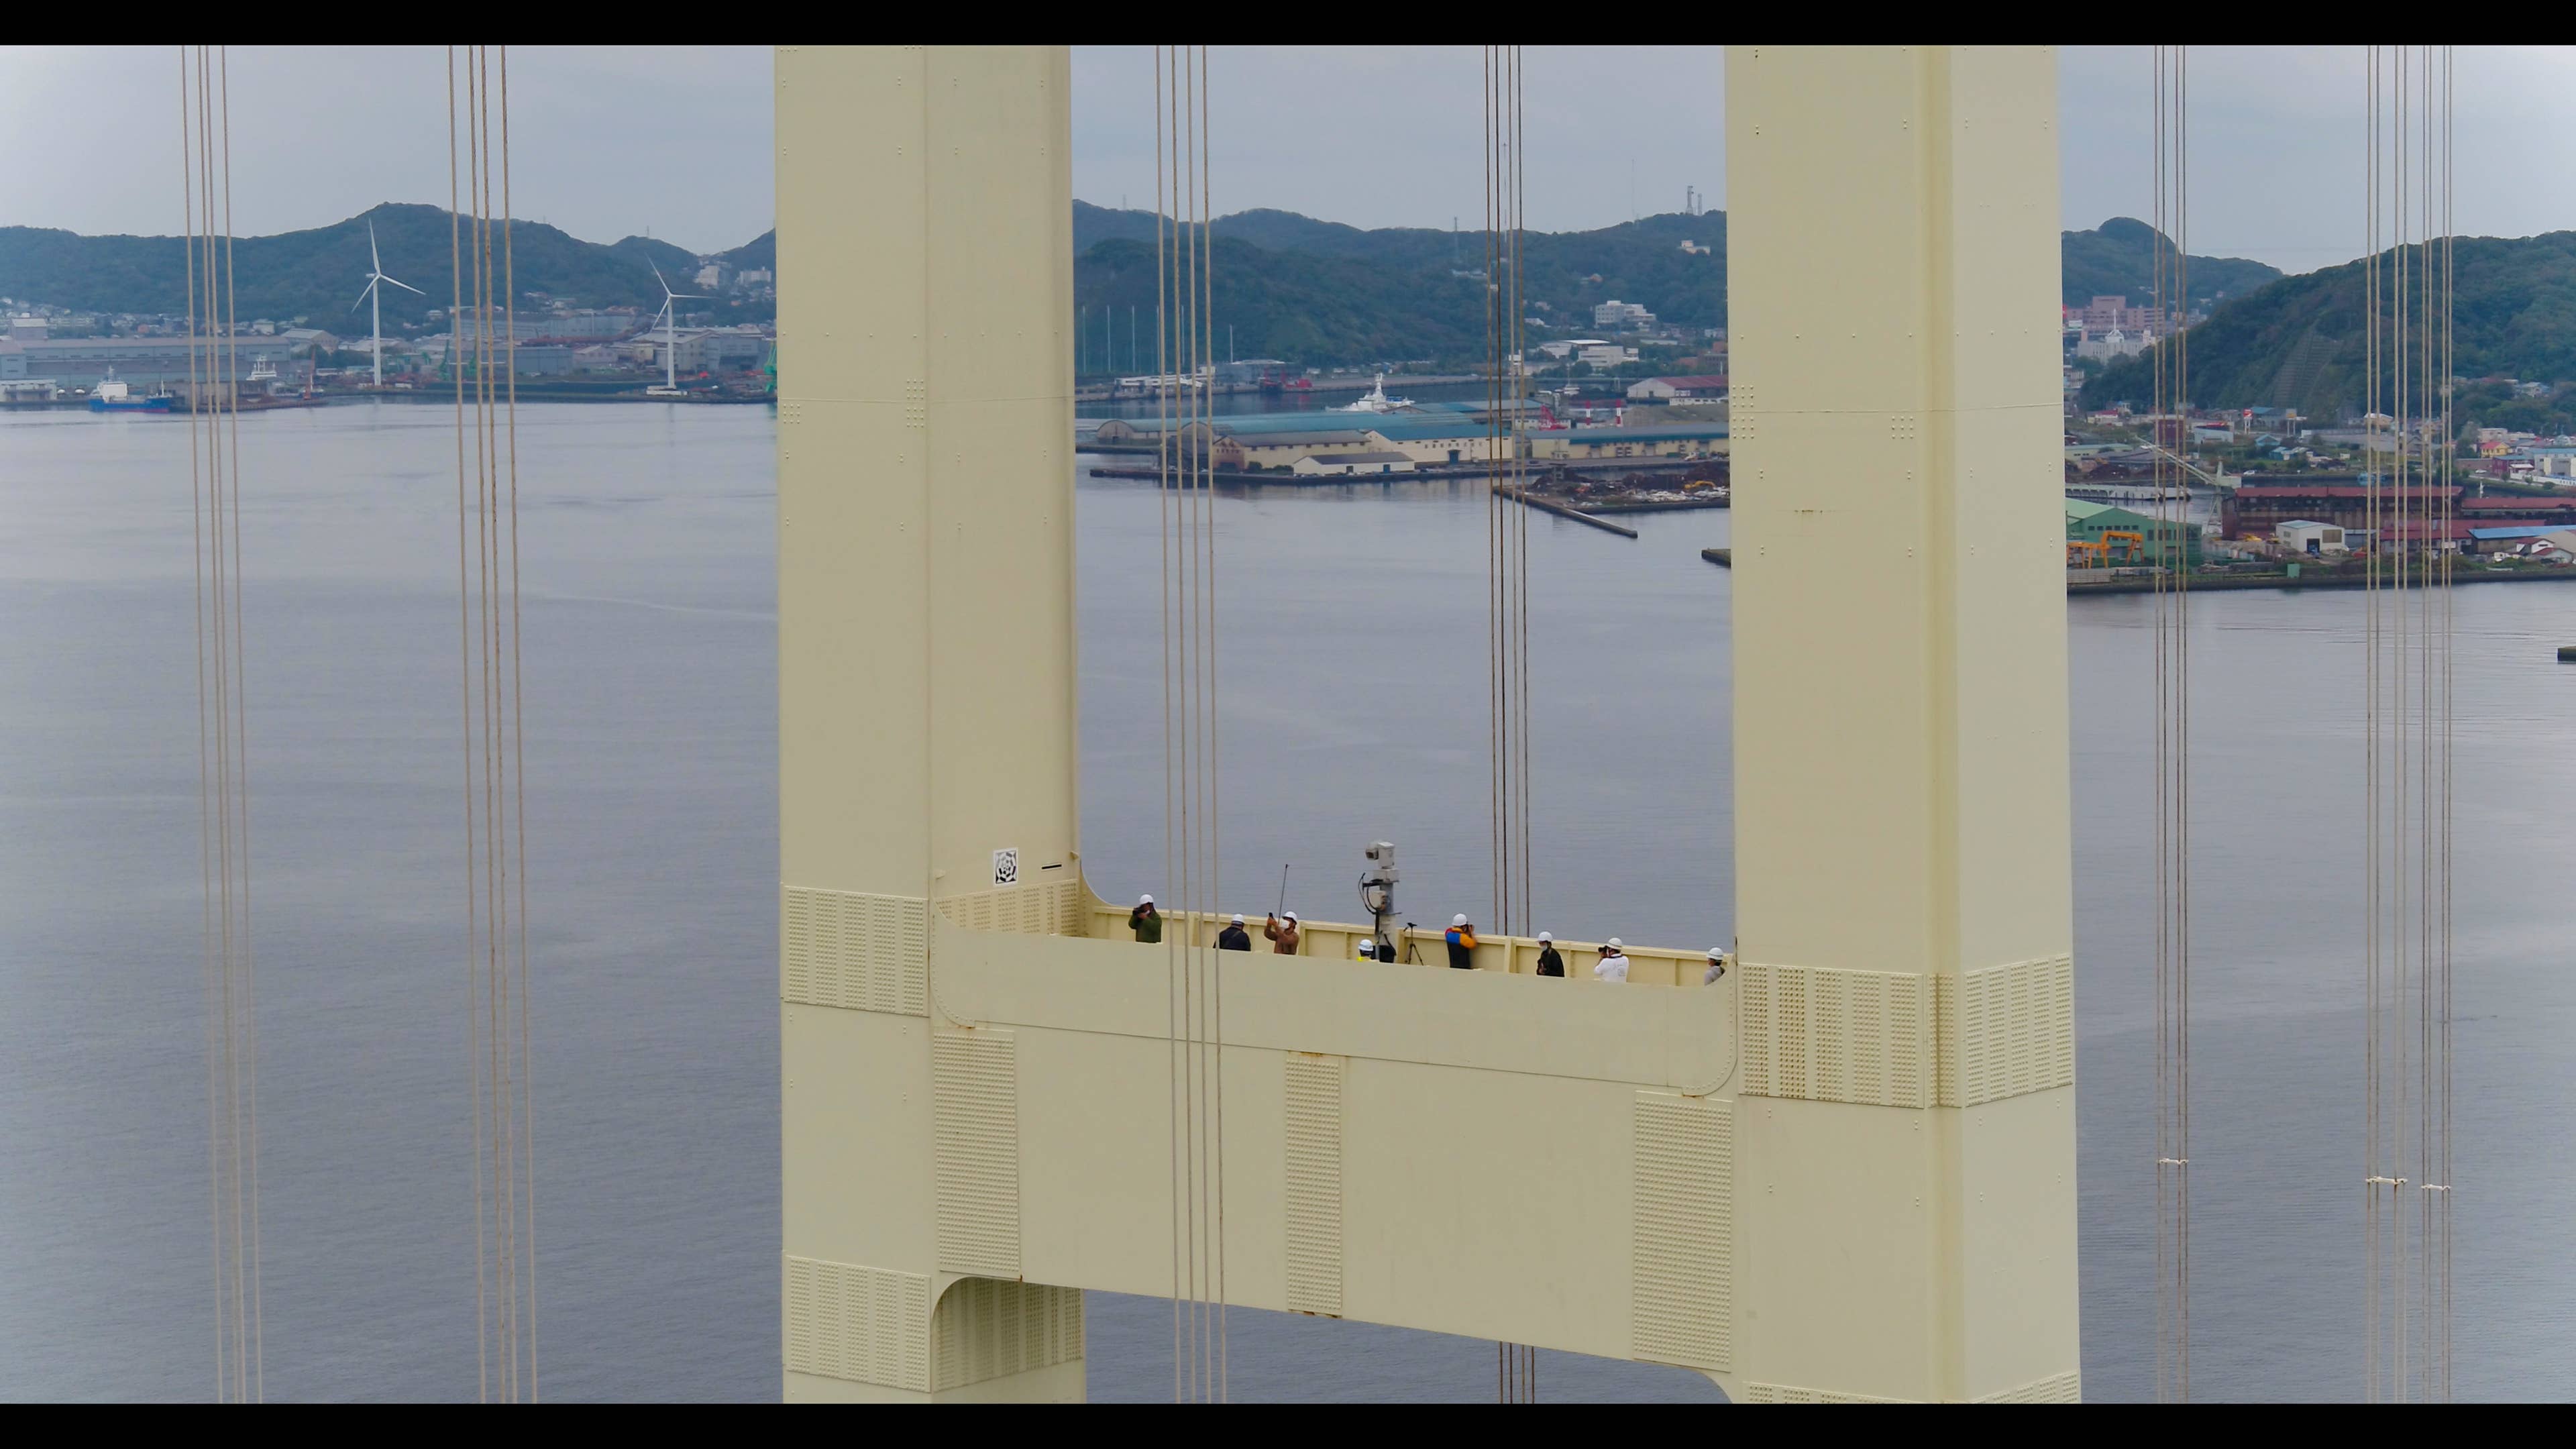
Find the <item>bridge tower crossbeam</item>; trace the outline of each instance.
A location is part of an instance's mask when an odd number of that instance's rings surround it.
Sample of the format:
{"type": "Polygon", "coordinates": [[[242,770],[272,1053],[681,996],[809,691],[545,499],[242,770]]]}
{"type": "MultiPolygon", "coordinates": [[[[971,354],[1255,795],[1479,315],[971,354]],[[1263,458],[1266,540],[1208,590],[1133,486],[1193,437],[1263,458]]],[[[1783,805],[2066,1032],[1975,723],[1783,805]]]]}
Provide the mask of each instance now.
{"type": "MultiPolygon", "coordinates": [[[[1679,1365],[1708,1374],[1739,1400],[2067,1398],[2077,1390],[2064,614],[2056,478],[2054,89],[2047,53],[1757,48],[1730,54],[1728,86],[1737,450],[1738,912],[1746,960],[1716,987],[1649,988],[1246,954],[1223,961],[1227,1280],[1233,1302],[1679,1365]]],[[[1079,858],[1073,564],[1069,57],[1060,48],[782,48],[779,54],[781,923],[784,1384],[791,1399],[1080,1399],[1085,1385],[1081,1292],[1170,1293],[1172,1211],[1165,953],[1098,936],[1079,858]]]]}

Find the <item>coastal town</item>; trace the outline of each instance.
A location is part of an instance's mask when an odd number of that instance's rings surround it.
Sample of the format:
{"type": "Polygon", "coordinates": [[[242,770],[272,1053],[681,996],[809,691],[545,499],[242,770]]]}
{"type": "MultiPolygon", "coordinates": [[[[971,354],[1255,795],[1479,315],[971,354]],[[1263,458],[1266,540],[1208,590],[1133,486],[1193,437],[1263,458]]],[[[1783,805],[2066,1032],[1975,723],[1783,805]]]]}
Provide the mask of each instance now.
{"type": "MultiPolygon", "coordinates": [[[[685,275],[667,279],[662,310],[628,305],[593,306],[533,289],[485,317],[472,308],[427,307],[420,322],[392,325],[362,306],[347,316],[255,317],[217,325],[211,338],[224,352],[222,396],[203,372],[208,336],[191,337],[186,315],[91,312],[0,296],[0,407],[88,407],[95,411],[190,409],[202,391],[211,403],[250,409],[315,404],[336,396],[438,394],[462,376],[513,374],[519,397],[555,401],[764,401],[775,391],[776,329],[767,320],[712,324],[719,311],[690,311],[694,303],[749,303],[755,311],[775,307],[775,271],[712,256],[685,275]]],[[[411,291],[410,284],[372,270],[352,281],[363,303],[377,300],[383,282],[411,291]]]]}

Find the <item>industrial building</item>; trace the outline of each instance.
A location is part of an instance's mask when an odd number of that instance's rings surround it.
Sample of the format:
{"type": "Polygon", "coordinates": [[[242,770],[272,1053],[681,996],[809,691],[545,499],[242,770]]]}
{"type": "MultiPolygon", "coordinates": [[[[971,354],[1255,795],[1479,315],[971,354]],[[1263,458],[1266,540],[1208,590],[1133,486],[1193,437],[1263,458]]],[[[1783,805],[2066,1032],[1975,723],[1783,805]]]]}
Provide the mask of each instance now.
{"type": "Polygon", "coordinates": [[[1310,457],[1360,453],[1380,446],[1367,431],[1342,429],[1219,436],[1210,450],[1210,460],[1216,467],[1230,469],[1291,467],[1310,457]]]}
{"type": "Polygon", "coordinates": [[[677,371],[688,373],[747,370],[758,365],[767,354],[771,342],[755,330],[715,329],[696,333],[682,332],[675,346],[677,371]]]}
{"type": "Polygon", "coordinates": [[[116,376],[146,391],[161,382],[184,382],[189,375],[192,340],[187,338],[106,337],[0,341],[0,380],[48,379],[67,390],[92,388],[113,369],[116,376]]]}
{"type": "Polygon", "coordinates": [[[1545,431],[1530,434],[1530,456],[1543,460],[1573,460],[1636,457],[1686,457],[1720,455],[1728,452],[1729,426],[1722,424],[1639,427],[1603,427],[1545,431]]]}
{"type": "Polygon", "coordinates": [[[1648,378],[1632,385],[1625,392],[1630,401],[1668,403],[1678,400],[1700,400],[1722,398],[1728,395],[1729,385],[1726,374],[1648,378]]]}
{"type": "Polygon", "coordinates": [[[2370,487],[2356,474],[2317,474],[2294,481],[2277,477],[2256,482],[2258,475],[2250,475],[2236,488],[2222,493],[2220,522],[2221,536],[2271,538],[2282,523],[2323,522],[2349,529],[2370,527],[2374,501],[2381,512],[2419,515],[2440,512],[2446,499],[2456,502],[2462,490],[2419,485],[2370,487]]]}
{"type": "MultiPolygon", "coordinates": [[[[1402,415],[1381,418],[1370,424],[1370,433],[1378,448],[1402,454],[1418,464],[1472,463],[1489,458],[1497,451],[1498,439],[1482,419],[1461,413],[1444,416],[1409,417],[1402,415]]],[[[1512,446],[1507,428],[1498,447],[1508,456],[1512,446]]]]}
{"type": "Polygon", "coordinates": [[[2304,520],[2297,520],[2277,525],[2274,539],[2282,552],[2315,557],[2344,555],[2351,552],[2345,529],[2335,524],[2304,520]]]}
{"type": "Polygon", "coordinates": [[[520,344],[510,348],[513,371],[522,376],[561,376],[573,371],[575,349],[565,345],[536,345],[520,344]]]}
{"type": "Polygon", "coordinates": [[[2101,547],[2107,561],[2119,562],[2125,551],[2145,561],[2169,566],[2179,548],[2190,567],[2200,564],[2203,550],[2199,527],[2177,520],[2165,520],[2116,506],[2068,498],[2064,500],[2066,539],[2069,543],[2101,547]],[[2108,535],[2135,535],[2134,539],[2108,535]]]}
{"type": "Polygon", "coordinates": [[[1327,456],[1311,456],[1300,459],[1293,466],[1293,471],[1302,476],[1347,476],[1413,473],[1417,467],[1414,460],[1405,453],[1391,451],[1369,451],[1327,456]]]}
{"type": "MultiPolygon", "coordinates": [[[[506,334],[524,342],[536,339],[591,342],[610,340],[638,331],[645,323],[633,312],[611,312],[599,311],[559,312],[494,308],[491,312],[489,331],[496,338],[506,334]]],[[[458,311],[458,325],[472,332],[481,316],[476,308],[468,307],[458,311]]]]}

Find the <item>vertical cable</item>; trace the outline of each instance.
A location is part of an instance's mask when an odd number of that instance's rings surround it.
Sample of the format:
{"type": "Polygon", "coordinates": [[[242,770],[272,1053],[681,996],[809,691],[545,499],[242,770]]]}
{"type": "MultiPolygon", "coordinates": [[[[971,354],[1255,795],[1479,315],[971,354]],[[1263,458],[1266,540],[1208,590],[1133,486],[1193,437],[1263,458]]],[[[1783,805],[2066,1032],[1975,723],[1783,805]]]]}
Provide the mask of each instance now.
{"type": "Polygon", "coordinates": [[[2364,504],[2370,543],[2365,556],[2365,869],[2364,1048],[2365,1114],[2363,1263],[2365,1296],[2363,1397],[2366,1404],[2379,1401],[2379,1083],[2378,1079],[2380,906],[2379,899],[2379,580],[2382,554],[2377,439],[2379,411],[2379,276],[2378,235],[2380,70],[2377,46],[2364,47],[2366,70],[2365,97],[2365,459],[2369,472],[2364,504]]]}
{"type": "MultiPolygon", "coordinates": [[[[523,1098],[521,1110],[522,1186],[525,1199],[526,1307],[525,1330],[529,1401],[537,1401],[536,1272],[533,1118],[533,1084],[531,1070],[524,743],[518,497],[515,421],[515,351],[507,375],[508,401],[509,556],[512,772],[514,823],[513,862],[516,868],[519,1026],[519,1084],[523,1098]]],[[[508,329],[515,350],[515,280],[511,217],[507,45],[500,50],[500,153],[502,162],[504,290],[508,329]]]]}
{"type": "Polygon", "coordinates": [[[206,1099],[208,1108],[208,1211],[215,1324],[215,1400],[227,1398],[229,1338],[225,1308],[222,1197],[223,1159],[221,1135],[218,1018],[221,968],[215,914],[212,768],[209,745],[205,579],[205,495],[196,418],[207,396],[199,372],[196,248],[198,227],[195,176],[197,138],[192,117],[188,47],[178,48],[181,123],[184,239],[188,318],[190,480],[192,512],[192,610],[195,630],[202,906],[200,950],[201,986],[205,996],[206,1099]]]}
{"type": "MultiPolygon", "coordinates": [[[[1223,958],[1210,946],[1207,953],[1210,980],[1213,1099],[1210,1109],[1215,1147],[1211,1171],[1215,1186],[1215,1215],[1212,1234],[1215,1256],[1213,1277],[1216,1300],[1215,1397],[1219,1403],[1229,1400],[1229,1366],[1223,1149],[1223,1073],[1224,1021],[1222,1007],[1223,958]]],[[[1216,540],[1212,455],[1202,459],[1208,494],[1205,573],[1206,661],[1203,676],[1206,692],[1207,830],[1209,855],[1208,898],[1211,925],[1222,904],[1219,817],[1217,645],[1216,540]]],[[[1213,432],[1213,306],[1212,173],[1207,46],[1199,47],[1200,198],[1201,238],[1208,257],[1202,281],[1205,356],[1209,359],[1208,382],[1202,394],[1213,432]]]]}
{"type": "MultiPolygon", "coordinates": [[[[2182,536],[2175,539],[2177,588],[2176,757],[2177,836],[2175,845],[2178,1057],[2177,1110],[2179,1326],[2180,1387],[2183,1400],[2190,1397],[2190,1218],[2191,1021],[2190,668],[2189,598],[2197,526],[2190,518],[2188,473],[2176,477],[2182,536]]],[[[2177,94],[2174,116],[2176,154],[2176,301],[2186,312],[2186,325],[2175,327],[2178,402],[2187,415],[2190,407],[2188,240],[2189,216],[2188,46],[2176,46],[2177,94]]]]}
{"type": "MultiPolygon", "coordinates": [[[[1159,539],[1162,558],[1158,601],[1162,638],[1165,836],[1164,901],[1183,905],[1174,891],[1178,782],[1175,775],[1177,714],[1172,683],[1175,592],[1173,563],[1175,434],[1166,318],[1176,234],[1167,238],[1167,223],[1178,211],[1176,199],[1167,193],[1167,180],[1176,180],[1177,137],[1166,128],[1176,125],[1177,76],[1165,76],[1171,63],[1163,46],[1155,50],[1156,183],[1158,466],[1159,539]]],[[[1195,1244],[1187,1230],[1190,1201],[1184,1156],[1187,1133],[1187,1050],[1183,1034],[1186,1012],[1178,946],[1167,926],[1162,941],[1166,957],[1169,1031],[1171,1043],[1171,1105],[1173,1217],[1174,1400],[1185,1401],[1188,1381],[1185,1296],[1188,1257],[1195,1244]]]]}
{"type": "MultiPolygon", "coordinates": [[[[1511,588],[1520,603],[1520,662],[1511,677],[1520,682],[1520,873],[1520,933],[1533,932],[1535,906],[1530,898],[1530,470],[1521,450],[1528,438],[1530,375],[1519,359],[1529,355],[1520,290],[1522,235],[1528,225],[1528,172],[1522,152],[1522,127],[1520,123],[1520,46],[1512,46],[1512,419],[1512,485],[1521,502],[1511,513],[1520,532],[1520,561],[1511,588]]],[[[1538,1348],[1527,1348],[1534,1366],[1538,1348]]]]}
{"type": "Polygon", "coordinates": [[[234,705],[238,756],[236,771],[239,805],[241,918],[243,1095],[248,1138],[245,1160],[249,1201],[249,1262],[250,1392],[254,1401],[264,1401],[264,1339],[260,1263],[257,1097],[256,977],[251,927],[252,881],[249,842],[249,742],[246,712],[246,677],[239,490],[238,351],[230,190],[228,46],[217,50],[222,149],[226,373],[232,384],[229,434],[232,547],[234,705]]]}
{"type": "MultiPolygon", "coordinates": [[[[2447,1403],[2452,1399],[2452,1238],[2454,1178],[2452,1172],[2453,1011],[2452,778],[2454,712],[2452,554],[2443,554],[2443,577],[2442,842],[2441,920],[2442,966],[2441,1016],[2442,1090],[2440,1189],[2441,1230],[2441,1399],[2447,1403]]],[[[2456,501],[2456,440],[2451,412],[2456,307],[2453,196],[2455,169],[2455,81],[2453,48],[2442,47],[2443,336],[2445,511],[2446,528],[2456,501]]]]}
{"type": "Polygon", "coordinates": [[[446,360],[455,385],[459,602],[460,736],[463,742],[464,857],[466,884],[466,1015],[472,1119],[473,1202],[476,1242],[476,1311],[478,1358],[478,1400],[488,1402],[490,1396],[487,1297],[488,1256],[484,1225],[482,1058],[477,960],[480,936],[476,866],[477,855],[473,731],[474,703],[467,552],[465,473],[465,368],[460,352],[464,333],[464,274],[456,125],[456,47],[448,46],[448,99],[451,187],[451,303],[446,360]]]}

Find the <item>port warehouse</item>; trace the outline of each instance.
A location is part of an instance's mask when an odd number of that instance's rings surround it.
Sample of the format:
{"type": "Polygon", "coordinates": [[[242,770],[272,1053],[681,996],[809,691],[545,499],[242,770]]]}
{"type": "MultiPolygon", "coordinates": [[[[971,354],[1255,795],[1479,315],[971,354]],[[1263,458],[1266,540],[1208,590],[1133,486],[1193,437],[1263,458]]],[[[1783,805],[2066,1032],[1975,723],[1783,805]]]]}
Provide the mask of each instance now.
{"type": "MultiPolygon", "coordinates": [[[[1490,455],[1499,438],[1481,404],[1430,405],[1417,412],[1390,414],[1258,414],[1186,420],[1112,418],[1103,422],[1096,436],[1100,444],[1149,447],[1166,434],[1178,437],[1184,450],[1206,453],[1219,467],[1293,467],[1303,458],[1367,452],[1400,453],[1417,464],[1471,463],[1490,455]]],[[[1723,423],[1696,426],[1620,427],[1527,431],[1506,427],[1503,437],[1518,432],[1531,458],[1572,460],[1619,457],[1692,457],[1725,452],[1729,430],[1723,423]]]]}

